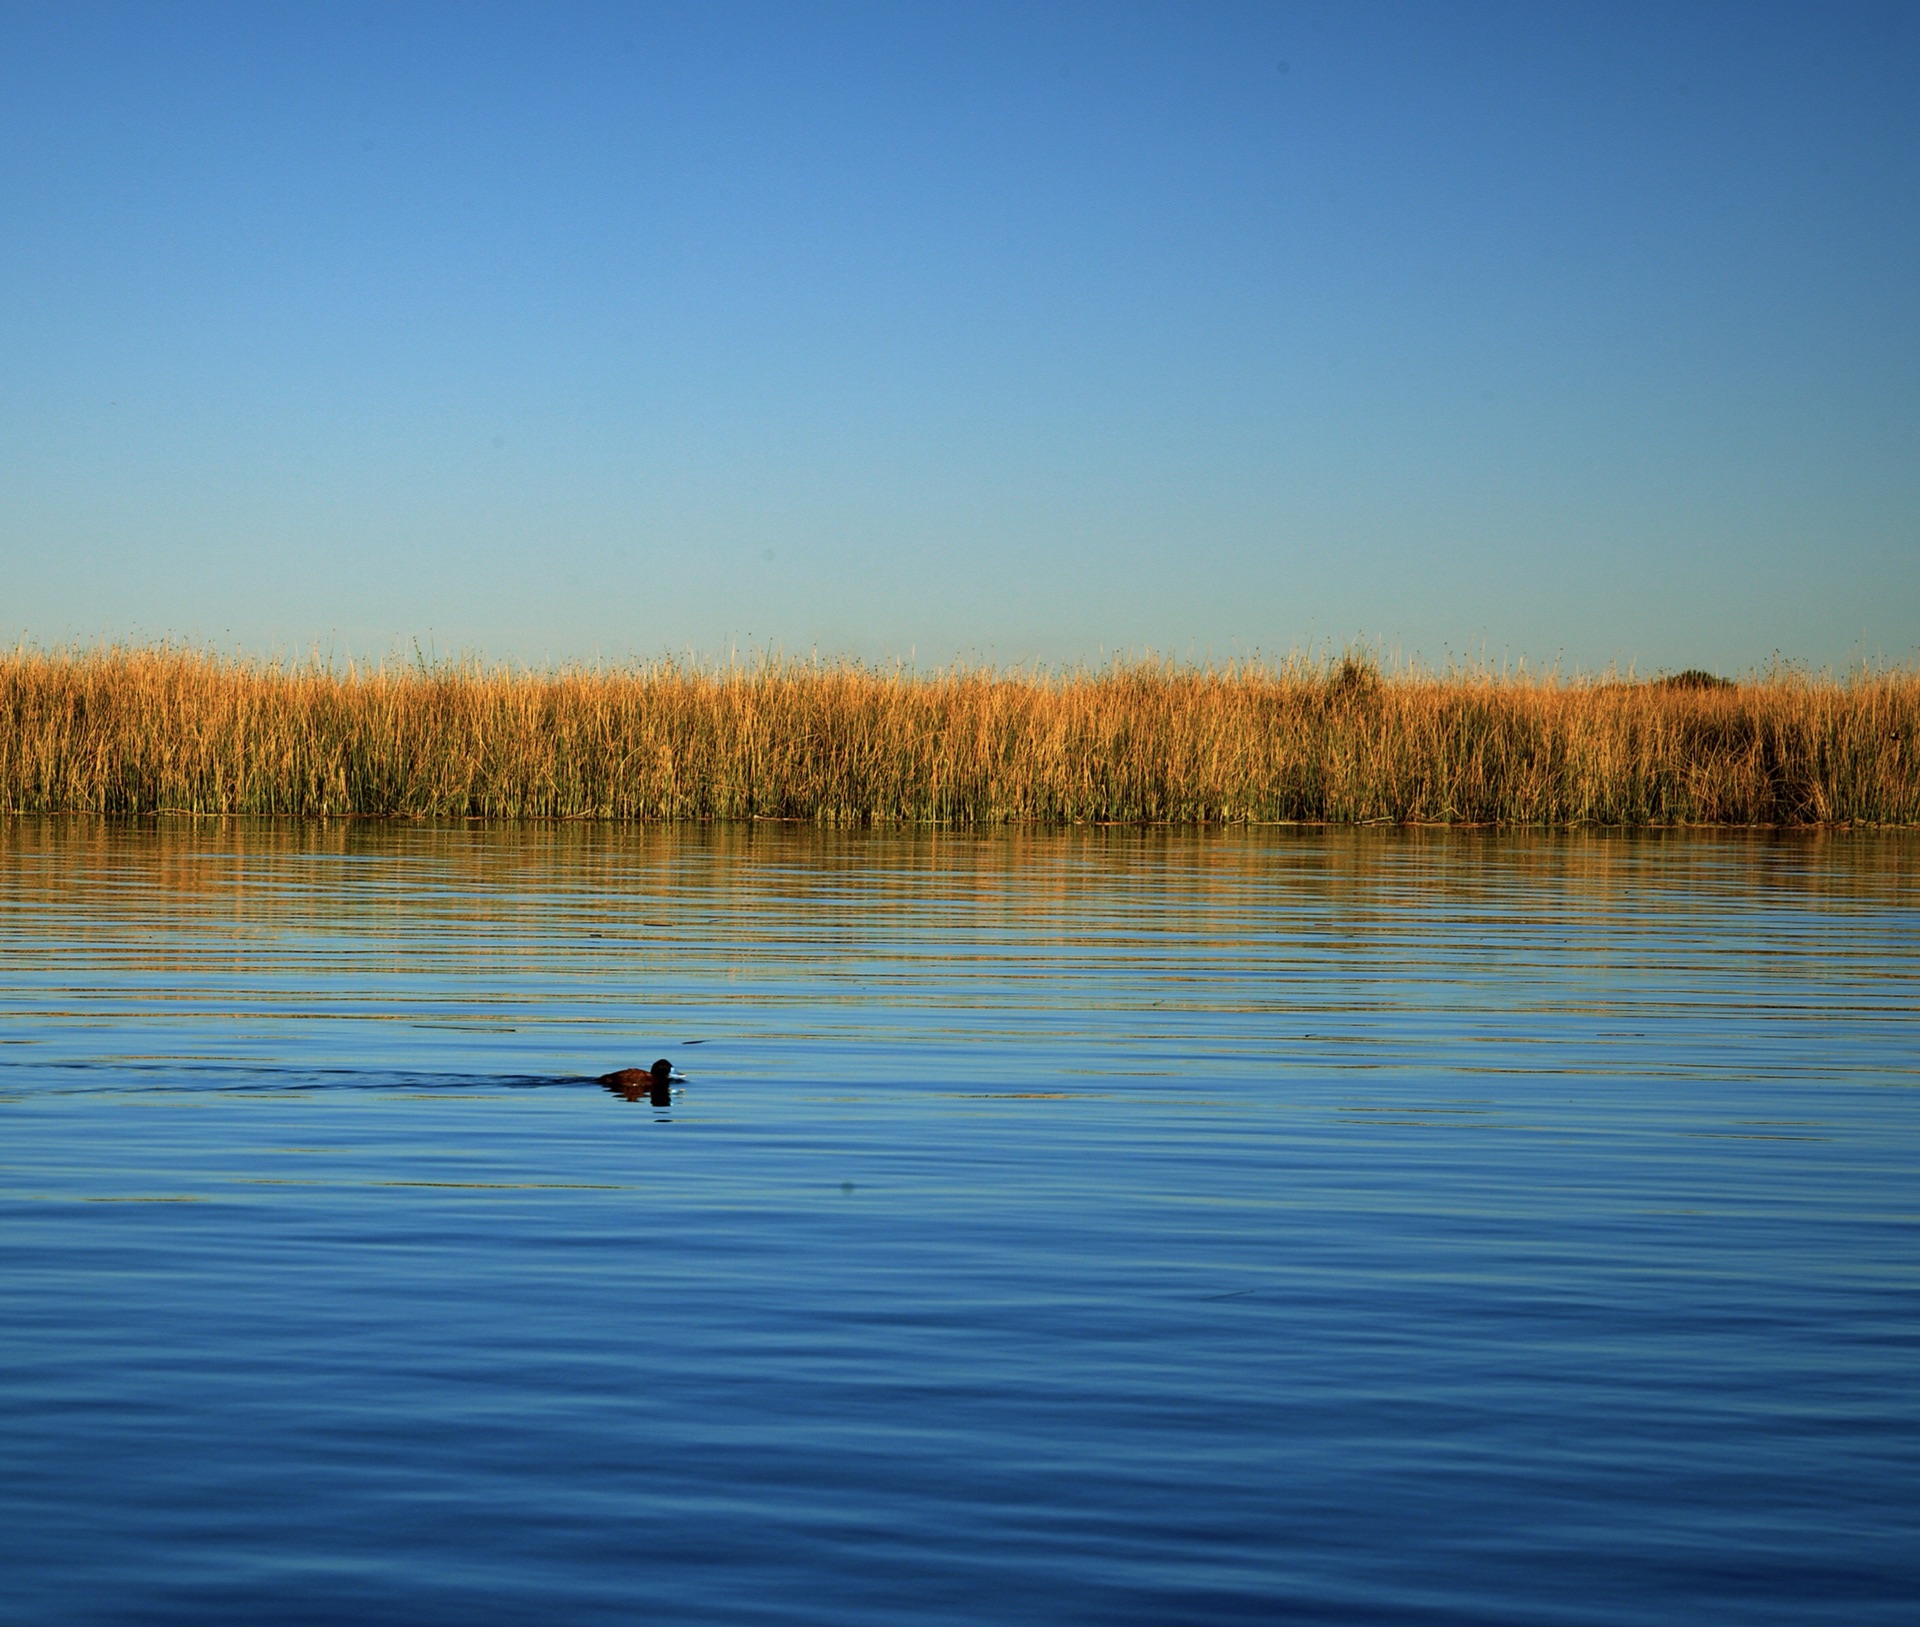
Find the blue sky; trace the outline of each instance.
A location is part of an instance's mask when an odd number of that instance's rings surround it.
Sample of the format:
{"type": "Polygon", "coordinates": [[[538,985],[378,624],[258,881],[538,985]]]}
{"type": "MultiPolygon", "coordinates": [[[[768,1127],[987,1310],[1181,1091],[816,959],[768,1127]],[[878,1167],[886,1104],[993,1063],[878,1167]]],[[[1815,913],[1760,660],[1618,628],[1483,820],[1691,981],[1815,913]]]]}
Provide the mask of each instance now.
{"type": "Polygon", "coordinates": [[[173,637],[260,653],[466,652],[533,663],[747,650],[1057,664],[1145,650],[1202,660],[1367,642],[1403,656],[1669,667],[1913,658],[1920,643],[1920,7],[1890,6],[945,6],[0,6],[0,633],[45,644],[173,637]]]}

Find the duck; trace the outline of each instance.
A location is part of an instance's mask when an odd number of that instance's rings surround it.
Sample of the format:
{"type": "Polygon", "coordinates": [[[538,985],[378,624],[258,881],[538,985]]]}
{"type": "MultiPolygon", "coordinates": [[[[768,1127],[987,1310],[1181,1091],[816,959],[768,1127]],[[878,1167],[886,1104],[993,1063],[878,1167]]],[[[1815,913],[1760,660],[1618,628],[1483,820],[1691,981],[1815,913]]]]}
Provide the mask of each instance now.
{"type": "Polygon", "coordinates": [[[624,1068],[598,1077],[597,1083],[618,1088],[630,1086],[645,1087],[658,1083],[668,1083],[676,1080],[670,1060],[662,1058],[655,1061],[650,1069],[624,1068]]]}
{"type": "Polygon", "coordinates": [[[629,1100],[636,1100],[642,1092],[648,1093],[657,1101],[663,1096],[669,1095],[671,1084],[682,1081],[682,1076],[675,1074],[668,1059],[662,1058],[655,1061],[650,1070],[626,1068],[600,1076],[596,1082],[611,1092],[627,1096],[629,1100]]]}

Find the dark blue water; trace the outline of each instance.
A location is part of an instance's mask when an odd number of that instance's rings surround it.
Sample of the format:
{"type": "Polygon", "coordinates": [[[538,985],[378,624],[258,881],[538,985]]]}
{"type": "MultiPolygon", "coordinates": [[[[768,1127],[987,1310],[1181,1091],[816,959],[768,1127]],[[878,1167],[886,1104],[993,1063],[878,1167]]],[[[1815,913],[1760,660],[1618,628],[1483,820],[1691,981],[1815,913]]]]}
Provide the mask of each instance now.
{"type": "Polygon", "coordinates": [[[1905,837],[1562,837],[1372,832],[923,836],[13,822],[0,828],[0,1620],[26,1622],[879,1622],[1912,1623],[1920,1607],[1920,841],[1905,837]],[[588,1076],[666,1054],[687,1074],[669,1108],[610,1094],[588,1076]]]}

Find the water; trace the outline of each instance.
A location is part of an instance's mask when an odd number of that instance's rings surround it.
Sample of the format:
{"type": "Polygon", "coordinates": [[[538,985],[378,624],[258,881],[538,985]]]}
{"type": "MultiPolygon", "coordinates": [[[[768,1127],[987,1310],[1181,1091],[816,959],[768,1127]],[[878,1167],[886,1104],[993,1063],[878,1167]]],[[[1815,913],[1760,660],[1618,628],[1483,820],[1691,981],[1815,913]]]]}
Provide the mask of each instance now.
{"type": "Polygon", "coordinates": [[[0,839],[0,1619],[25,1622],[1911,1622],[1920,1596],[1920,842],[1904,837],[1560,837],[1380,832],[931,836],[14,821],[0,839]],[[665,1054],[688,1075],[669,1108],[612,1095],[589,1076],[665,1054]]]}

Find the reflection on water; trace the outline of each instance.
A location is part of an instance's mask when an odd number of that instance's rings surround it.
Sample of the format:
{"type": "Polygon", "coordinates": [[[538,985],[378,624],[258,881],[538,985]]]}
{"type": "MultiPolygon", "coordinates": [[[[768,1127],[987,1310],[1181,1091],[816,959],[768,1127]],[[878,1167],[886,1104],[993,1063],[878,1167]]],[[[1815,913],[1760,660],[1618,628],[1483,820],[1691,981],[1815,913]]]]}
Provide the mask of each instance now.
{"type": "Polygon", "coordinates": [[[1905,1620],[1920,1582],[1920,1242],[1915,841],[1911,837],[1310,832],[922,834],[27,821],[0,826],[0,1245],[0,1619],[163,1620],[1304,1620],[1599,1622],[1905,1620]]]}

